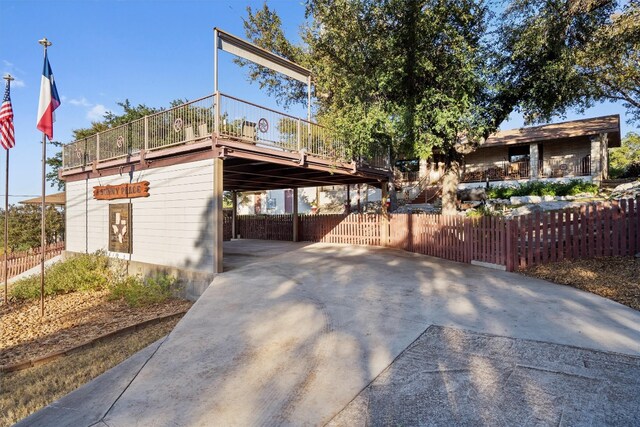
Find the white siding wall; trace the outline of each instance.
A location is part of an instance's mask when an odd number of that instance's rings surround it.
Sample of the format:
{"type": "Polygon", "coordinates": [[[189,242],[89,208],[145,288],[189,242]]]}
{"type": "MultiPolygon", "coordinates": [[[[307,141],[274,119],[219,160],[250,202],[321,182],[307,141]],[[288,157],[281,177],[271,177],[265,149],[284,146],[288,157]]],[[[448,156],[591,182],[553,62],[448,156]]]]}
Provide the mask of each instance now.
{"type": "MultiPolygon", "coordinates": [[[[132,199],[133,249],[131,260],[186,269],[211,272],[213,268],[213,231],[211,222],[213,186],[212,159],[135,172],[133,182],[150,181],[149,197],[132,199]]],[[[94,185],[116,185],[130,182],[129,174],[124,174],[67,183],[67,250],[75,252],[95,251],[108,248],[108,204],[127,203],[128,199],[110,200],[94,200],[92,194],[94,185]],[[88,233],[85,225],[85,218],[88,219],[88,233]]],[[[127,254],[112,253],[121,258],[128,258],[127,254]]]]}

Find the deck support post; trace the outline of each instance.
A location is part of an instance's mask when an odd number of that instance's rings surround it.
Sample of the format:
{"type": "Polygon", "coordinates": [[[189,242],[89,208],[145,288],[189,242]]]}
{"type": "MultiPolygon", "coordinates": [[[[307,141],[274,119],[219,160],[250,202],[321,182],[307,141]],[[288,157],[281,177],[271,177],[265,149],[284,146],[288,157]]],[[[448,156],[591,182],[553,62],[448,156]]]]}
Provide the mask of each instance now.
{"type": "Polygon", "coordinates": [[[213,235],[213,273],[215,274],[223,272],[223,158],[213,158],[213,194],[212,213],[213,235]]]}
{"type": "Polygon", "coordinates": [[[237,237],[237,191],[232,191],[232,239],[236,239],[237,237]]]}
{"type": "Polygon", "coordinates": [[[293,242],[299,242],[299,226],[298,203],[298,188],[293,188],[292,207],[292,214],[293,234],[292,238],[293,242]]]}
{"type": "Polygon", "coordinates": [[[389,192],[388,186],[389,188],[388,182],[382,182],[381,191],[381,212],[382,214],[380,226],[381,227],[380,234],[381,242],[381,246],[389,246],[389,226],[390,220],[388,208],[389,192]]]}

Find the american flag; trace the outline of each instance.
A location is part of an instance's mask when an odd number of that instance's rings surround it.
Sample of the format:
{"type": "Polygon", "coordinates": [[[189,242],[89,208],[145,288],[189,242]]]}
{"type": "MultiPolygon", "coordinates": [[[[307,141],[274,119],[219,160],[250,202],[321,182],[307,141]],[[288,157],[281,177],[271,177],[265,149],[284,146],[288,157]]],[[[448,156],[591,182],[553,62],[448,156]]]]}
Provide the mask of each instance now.
{"type": "Polygon", "coordinates": [[[10,83],[7,81],[3,101],[0,110],[0,144],[7,150],[15,146],[15,140],[13,118],[13,112],[10,97],[10,83]]]}

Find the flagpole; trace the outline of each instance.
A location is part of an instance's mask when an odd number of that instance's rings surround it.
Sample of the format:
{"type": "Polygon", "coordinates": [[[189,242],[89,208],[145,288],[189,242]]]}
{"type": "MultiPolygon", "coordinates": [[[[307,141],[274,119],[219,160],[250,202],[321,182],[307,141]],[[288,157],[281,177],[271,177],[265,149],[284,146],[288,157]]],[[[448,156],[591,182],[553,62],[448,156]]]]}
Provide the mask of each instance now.
{"type": "MultiPolygon", "coordinates": [[[[5,150],[6,152],[6,178],[5,203],[4,226],[4,301],[5,305],[8,304],[8,213],[9,215],[8,206],[9,184],[9,147],[5,150]]],[[[15,80],[9,73],[3,77],[7,82],[7,86],[10,87],[10,81],[15,80]]]]}
{"type": "MultiPolygon", "coordinates": [[[[45,183],[46,179],[46,135],[43,131],[42,140],[42,188],[41,211],[41,262],[40,285],[40,301],[41,317],[44,317],[44,292],[45,278],[44,274],[45,268],[45,236],[46,238],[45,229],[45,197],[46,187],[45,183]]],[[[38,41],[44,48],[44,55],[46,59],[47,48],[53,44],[45,38],[38,41]]]]}

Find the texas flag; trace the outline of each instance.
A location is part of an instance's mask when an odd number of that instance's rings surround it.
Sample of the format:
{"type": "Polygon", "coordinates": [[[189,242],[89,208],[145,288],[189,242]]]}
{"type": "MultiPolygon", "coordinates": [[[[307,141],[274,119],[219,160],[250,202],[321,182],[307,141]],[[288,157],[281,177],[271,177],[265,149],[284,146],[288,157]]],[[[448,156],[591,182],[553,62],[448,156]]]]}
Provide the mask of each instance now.
{"type": "Polygon", "coordinates": [[[46,52],[45,51],[44,67],[41,82],[38,116],[37,128],[41,131],[46,134],[50,141],[53,137],[54,110],[57,109],[61,102],[58,94],[53,75],[46,52]]]}

